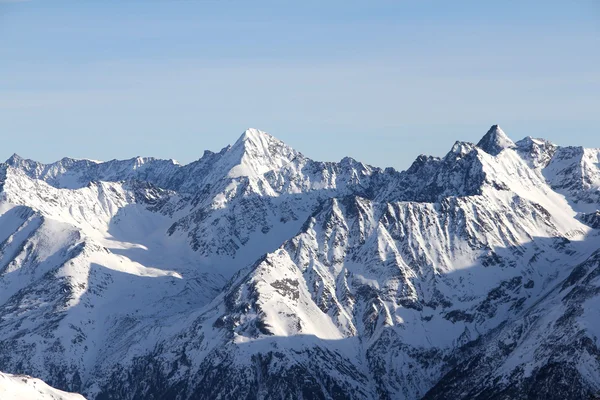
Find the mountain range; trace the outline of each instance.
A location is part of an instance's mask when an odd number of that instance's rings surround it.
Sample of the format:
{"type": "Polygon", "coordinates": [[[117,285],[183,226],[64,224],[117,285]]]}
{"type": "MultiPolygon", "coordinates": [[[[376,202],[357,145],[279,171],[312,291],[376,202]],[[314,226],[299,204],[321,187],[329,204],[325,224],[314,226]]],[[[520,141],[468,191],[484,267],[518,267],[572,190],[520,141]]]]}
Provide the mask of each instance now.
{"type": "Polygon", "coordinates": [[[558,146],[546,140],[528,137],[514,143],[496,124],[476,144],[458,141],[443,158],[420,155],[406,171],[373,167],[347,157],[338,162],[316,162],[265,132],[249,128],[234,144],[216,152],[206,151],[199,160],[183,166],[175,161],[141,157],[103,162],[66,158],[48,165],[14,155],[0,165],[0,371],[0,380],[19,380],[10,373],[34,376],[61,390],[80,393],[90,399],[482,399],[585,399],[600,395],[600,149],[558,146]]]}

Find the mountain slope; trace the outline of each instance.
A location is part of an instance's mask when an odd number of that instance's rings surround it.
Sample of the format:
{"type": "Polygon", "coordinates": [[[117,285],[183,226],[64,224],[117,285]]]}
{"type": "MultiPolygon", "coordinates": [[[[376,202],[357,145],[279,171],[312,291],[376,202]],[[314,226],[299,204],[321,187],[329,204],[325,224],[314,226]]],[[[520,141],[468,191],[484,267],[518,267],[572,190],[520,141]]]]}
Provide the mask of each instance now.
{"type": "Polygon", "coordinates": [[[480,399],[517,399],[537,399],[594,398],[600,391],[600,366],[598,362],[599,349],[597,340],[599,331],[598,318],[598,295],[600,291],[600,251],[596,251],[592,256],[572,270],[571,274],[536,304],[513,321],[509,321],[457,353],[452,367],[428,393],[425,399],[445,399],[449,397],[480,399]]]}
{"type": "Polygon", "coordinates": [[[19,376],[8,374],[0,373],[0,398],[5,399],[34,400],[84,400],[83,396],[65,392],[52,388],[39,379],[35,379],[24,375],[19,376]]]}
{"type": "Polygon", "coordinates": [[[64,159],[48,166],[14,156],[0,167],[0,370],[37,375],[57,387],[98,399],[327,398],[386,399],[453,398],[518,398],[517,387],[535,394],[561,393],[568,397],[595,393],[600,385],[594,306],[598,294],[593,270],[598,251],[599,149],[562,148],[544,140],[527,138],[515,143],[495,124],[477,144],[457,142],[443,158],[420,156],[407,171],[382,170],[347,158],[337,163],[315,162],[266,133],[252,129],[218,153],[206,152],[200,160],[187,165],[152,159],[100,162],[64,159]],[[568,377],[579,383],[570,392],[560,386],[559,368],[568,365],[568,377]]]}

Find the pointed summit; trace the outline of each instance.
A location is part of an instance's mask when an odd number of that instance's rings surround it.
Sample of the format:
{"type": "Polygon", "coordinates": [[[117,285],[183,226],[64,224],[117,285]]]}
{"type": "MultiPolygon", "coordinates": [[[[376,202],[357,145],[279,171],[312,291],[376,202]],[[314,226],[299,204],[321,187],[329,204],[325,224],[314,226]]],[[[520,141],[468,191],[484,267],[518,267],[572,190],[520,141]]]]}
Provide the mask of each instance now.
{"type": "Polygon", "coordinates": [[[10,165],[13,166],[24,160],[23,158],[16,153],[13,153],[11,157],[6,160],[5,163],[10,165]]]}
{"type": "Polygon", "coordinates": [[[258,157],[263,156],[269,153],[269,148],[276,144],[286,145],[266,132],[254,128],[250,128],[245,130],[235,143],[231,147],[231,152],[240,152],[243,154],[249,154],[254,157],[258,157]]]}
{"type": "Polygon", "coordinates": [[[270,140],[274,139],[276,140],[273,136],[265,132],[255,128],[247,128],[242,134],[236,143],[241,142],[250,142],[254,143],[266,140],[270,140]]]}
{"type": "Polygon", "coordinates": [[[246,130],[229,150],[228,158],[232,163],[229,174],[230,177],[262,175],[268,171],[280,168],[300,156],[301,154],[278,139],[263,131],[251,128],[246,130]]]}
{"type": "Polygon", "coordinates": [[[494,156],[498,155],[501,151],[507,148],[512,148],[516,147],[514,142],[510,139],[498,125],[493,125],[477,144],[477,146],[489,154],[494,156]]]}

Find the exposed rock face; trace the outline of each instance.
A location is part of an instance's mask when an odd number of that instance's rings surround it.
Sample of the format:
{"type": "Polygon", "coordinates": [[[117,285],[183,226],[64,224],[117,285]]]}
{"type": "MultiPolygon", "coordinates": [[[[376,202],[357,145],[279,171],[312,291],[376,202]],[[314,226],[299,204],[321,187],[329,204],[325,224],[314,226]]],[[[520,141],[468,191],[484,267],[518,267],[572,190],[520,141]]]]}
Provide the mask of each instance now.
{"type": "Polygon", "coordinates": [[[232,145],[188,165],[148,158],[103,162],[67,159],[47,165],[13,156],[0,166],[0,370],[34,375],[61,389],[83,393],[90,399],[159,399],[270,398],[441,399],[584,398],[600,393],[599,254],[600,177],[598,149],[562,148],[540,139],[510,140],[498,126],[493,126],[477,145],[458,141],[444,158],[420,156],[407,171],[382,170],[348,158],[336,163],[315,162],[264,132],[249,129],[232,145]]]}
{"type": "Polygon", "coordinates": [[[478,142],[477,146],[482,149],[486,152],[492,155],[496,156],[505,149],[510,148],[515,148],[515,144],[504,132],[498,125],[493,125],[483,138],[478,142]]]}

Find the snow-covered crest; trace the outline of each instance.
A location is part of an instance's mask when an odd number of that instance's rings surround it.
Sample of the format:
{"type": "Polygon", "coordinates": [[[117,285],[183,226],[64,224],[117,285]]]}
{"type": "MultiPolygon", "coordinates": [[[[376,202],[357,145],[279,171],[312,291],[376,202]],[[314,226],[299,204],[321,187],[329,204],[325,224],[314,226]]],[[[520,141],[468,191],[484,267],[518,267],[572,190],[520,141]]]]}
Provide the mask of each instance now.
{"type": "Polygon", "coordinates": [[[493,125],[489,130],[482,138],[478,143],[477,146],[492,155],[497,155],[503,150],[509,148],[514,148],[515,144],[504,132],[498,125],[493,125]]]}
{"type": "Polygon", "coordinates": [[[78,394],[68,393],[51,387],[42,381],[25,375],[15,375],[0,373],[0,398],[4,399],[27,400],[85,400],[84,397],[78,394]]]}
{"type": "MultiPolygon", "coordinates": [[[[597,250],[598,170],[598,149],[561,148],[544,140],[527,138],[515,143],[496,125],[476,145],[458,141],[443,158],[420,156],[406,172],[375,168],[347,158],[338,163],[313,161],[265,132],[249,128],[235,143],[187,165],[150,158],[97,162],[67,159],[47,165],[13,156],[0,168],[0,370],[37,376],[60,388],[85,394],[90,398],[187,398],[245,397],[261,392],[265,397],[316,398],[322,397],[415,399],[450,391],[452,379],[462,379],[472,398],[480,393],[498,393],[504,386],[459,368],[445,378],[454,361],[474,362],[478,355],[492,354],[494,361],[479,367],[502,371],[501,381],[527,389],[527,376],[543,376],[552,343],[573,347],[552,360],[563,364],[595,352],[594,304],[596,287],[593,252],[597,250]],[[553,317],[553,329],[532,329],[539,341],[523,343],[529,320],[545,313],[553,317]],[[563,316],[581,329],[565,330],[559,322],[563,316]],[[480,348],[499,334],[505,344],[480,348]],[[566,289],[579,293],[577,299],[564,297],[566,289]],[[570,341],[555,341],[563,332],[570,341]],[[522,359],[512,348],[529,355],[522,359]]],[[[600,381],[597,360],[586,359],[586,371],[572,372],[576,386],[561,395],[592,393],[600,381]]]]}

